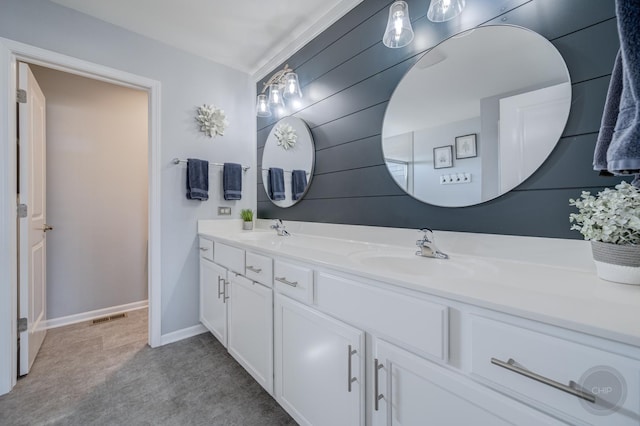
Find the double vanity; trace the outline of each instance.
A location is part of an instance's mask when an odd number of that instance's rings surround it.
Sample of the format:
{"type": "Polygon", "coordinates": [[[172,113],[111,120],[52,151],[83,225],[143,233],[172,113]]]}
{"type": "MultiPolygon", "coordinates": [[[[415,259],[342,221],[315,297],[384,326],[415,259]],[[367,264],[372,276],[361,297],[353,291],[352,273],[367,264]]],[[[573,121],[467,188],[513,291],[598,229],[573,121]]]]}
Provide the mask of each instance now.
{"type": "Polygon", "coordinates": [[[200,221],[200,320],[228,350],[231,355],[271,394],[298,423],[306,425],[400,425],[428,424],[531,425],[554,424],[637,425],[640,421],[640,288],[599,281],[592,269],[588,244],[583,241],[442,232],[436,232],[438,248],[450,256],[449,260],[416,256],[416,240],[422,235],[413,230],[296,222],[286,222],[289,236],[279,236],[268,221],[259,221],[255,231],[243,231],[236,221],[200,221]]]}

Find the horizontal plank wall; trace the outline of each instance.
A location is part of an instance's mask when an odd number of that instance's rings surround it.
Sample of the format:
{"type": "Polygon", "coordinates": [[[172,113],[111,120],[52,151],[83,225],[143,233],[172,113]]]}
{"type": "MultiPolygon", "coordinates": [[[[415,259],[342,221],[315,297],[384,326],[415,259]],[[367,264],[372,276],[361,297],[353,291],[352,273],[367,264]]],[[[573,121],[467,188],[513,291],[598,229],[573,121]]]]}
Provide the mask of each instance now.
{"type": "MultiPolygon", "coordinates": [[[[466,8],[458,20],[435,24],[426,19],[428,0],[408,1],[416,38],[409,46],[399,49],[387,49],[381,41],[391,1],[365,0],[286,61],[298,73],[304,96],[301,108],[292,114],[308,122],[316,144],[316,165],[310,188],[304,199],[293,207],[282,209],[270,203],[258,173],[258,217],[291,220],[411,228],[429,227],[442,230],[566,238],[581,238],[580,234],[569,230],[568,214],[572,211],[567,199],[579,196],[582,190],[597,191],[617,183],[621,179],[600,177],[592,169],[592,157],[614,59],[619,46],[613,0],[468,0],[466,8]],[[544,165],[530,178],[513,191],[496,199],[476,206],[460,208],[444,208],[423,203],[407,195],[396,185],[385,167],[381,144],[381,130],[387,104],[397,84],[424,52],[452,35],[478,25],[515,24],[534,30],[551,41],[564,57],[571,75],[573,96],[570,116],[562,138],[544,165]]],[[[266,138],[277,120],[270,118],[257,118],[257,147],[259,164],[266,138]]],[[[256,85],[259,92],[271,73],[256,85]]]]}

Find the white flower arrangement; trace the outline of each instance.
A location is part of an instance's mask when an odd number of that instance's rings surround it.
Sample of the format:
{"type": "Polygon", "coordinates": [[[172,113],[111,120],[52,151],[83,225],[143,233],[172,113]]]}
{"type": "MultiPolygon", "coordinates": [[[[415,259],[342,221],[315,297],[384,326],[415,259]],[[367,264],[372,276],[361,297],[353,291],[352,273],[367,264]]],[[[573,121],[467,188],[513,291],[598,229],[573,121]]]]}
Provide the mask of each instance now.
{"type": "Polygon", "coordinates": [[[296,144],[297,140],[297,134],[295,130],[291,125],[282,123],[278,125],[275,130],[274,134],[278,142],[277,146],[282,146],[283,150],[287,150],[291,148],[296,144]]]}
{"type": "Polygon", "coordinates": [[[622,182],[613,189],[607,188],[594,197],[589,192],[583,191],[580,199],[570,199],[569,204],[578,208],[579,213],[572,213],[569,217],[571,223],[576,222],[571,226],[571,230],[578,230],[586,240],[591,240],[620,245],[640,245],[640,190],[626,182],[622,182]]]}
{"type": "Polygon", "coordinates": [[[223,136],[225,130],[229,123],[226,119],[225,113],[222,109],[218,108],[213,105],[207,105],[205,104],[200,107],[198,107],[196,120],[200,126],[200,130],[206,135],[210,137],[223,136]]]}

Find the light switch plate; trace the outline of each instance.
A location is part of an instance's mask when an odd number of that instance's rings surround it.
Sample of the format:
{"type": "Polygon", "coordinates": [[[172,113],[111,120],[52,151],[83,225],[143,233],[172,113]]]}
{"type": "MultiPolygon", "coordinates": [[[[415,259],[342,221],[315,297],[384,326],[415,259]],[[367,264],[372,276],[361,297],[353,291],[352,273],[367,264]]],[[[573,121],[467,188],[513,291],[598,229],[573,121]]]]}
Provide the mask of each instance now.
{"type": "Polygon", "coordinates": [[[231,207],[218,207],[218,215],[231,215],[231,207]]]}

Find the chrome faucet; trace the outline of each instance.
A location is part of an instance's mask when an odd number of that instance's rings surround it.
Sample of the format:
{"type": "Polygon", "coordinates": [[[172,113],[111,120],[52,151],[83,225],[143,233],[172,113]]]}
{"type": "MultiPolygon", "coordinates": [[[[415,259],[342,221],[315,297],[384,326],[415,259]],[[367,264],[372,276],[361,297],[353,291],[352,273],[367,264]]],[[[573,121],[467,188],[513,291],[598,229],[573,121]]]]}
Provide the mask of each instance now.
{"type": "Polygon", "coordinates": [[[277,233],[278,236],[289,236],[290,234],[286,229],[286,227],[281,219],[276,219],[273,225],[270,226],[271,229],[275,229],[277,233]]]}
{"type": "Polygon", "coordinates": [[[424,228],[419,230],[424,233],[422,240],[417,240],[416,244],[421,250],[416,251],[416,255],[424,257],[436,258],[441,259],[447,259],[450,257],[448,255],[440,251],[436,246],[434,240],[434,235],[432,230],[428,228],[424,228]]]}

